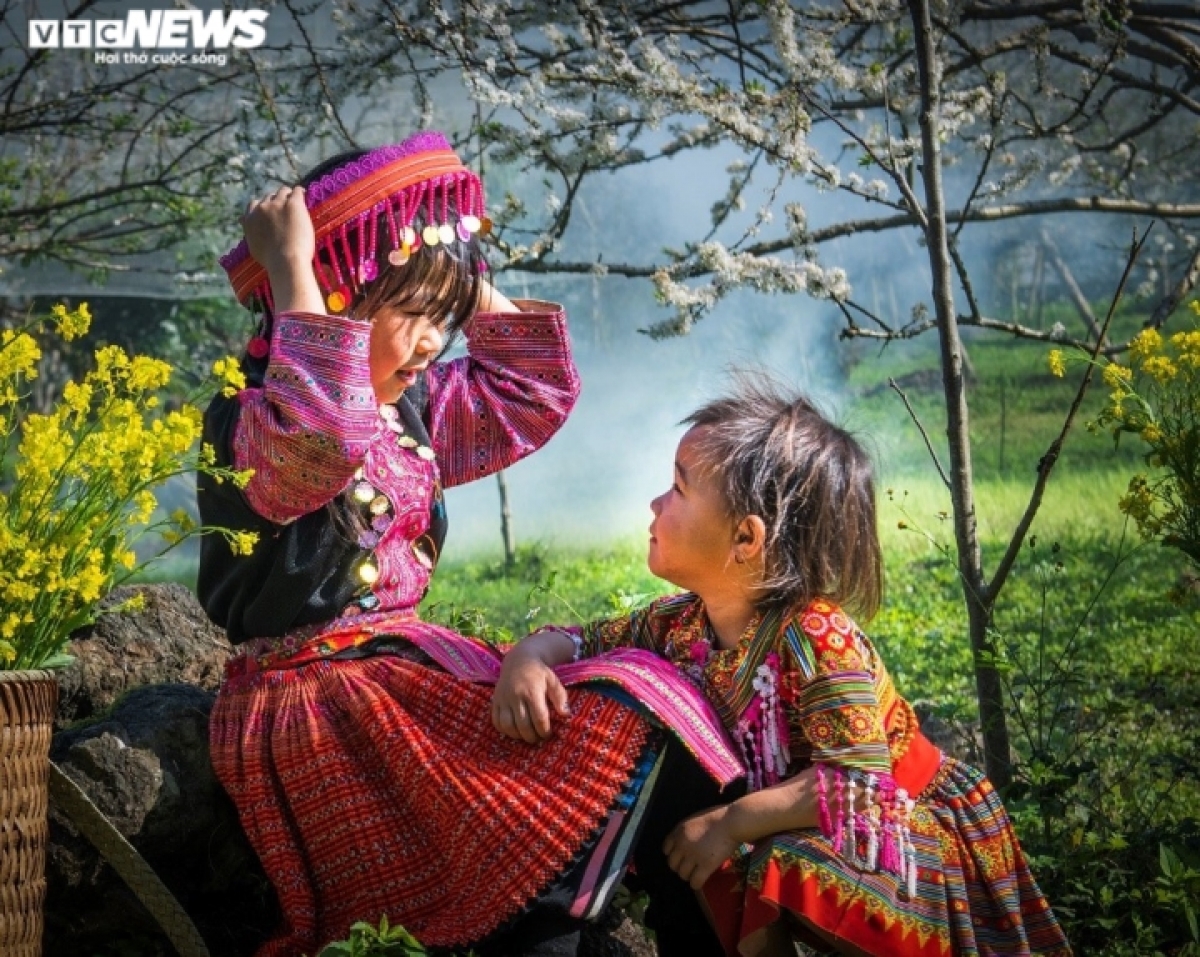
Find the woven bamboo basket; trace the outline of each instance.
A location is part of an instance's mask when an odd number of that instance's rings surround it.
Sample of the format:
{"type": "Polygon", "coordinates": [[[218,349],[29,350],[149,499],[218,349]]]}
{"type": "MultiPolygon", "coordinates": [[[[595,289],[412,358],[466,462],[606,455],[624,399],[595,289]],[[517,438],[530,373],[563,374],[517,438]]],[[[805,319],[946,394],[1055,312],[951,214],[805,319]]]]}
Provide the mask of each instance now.
{"type": "Polygon", "coordinates": [[[58,692],[57,681],[49,671],[0,671],[0,953],[6,957],[40,957],[42,944],[48,800],[49,756],[58,692]]]}

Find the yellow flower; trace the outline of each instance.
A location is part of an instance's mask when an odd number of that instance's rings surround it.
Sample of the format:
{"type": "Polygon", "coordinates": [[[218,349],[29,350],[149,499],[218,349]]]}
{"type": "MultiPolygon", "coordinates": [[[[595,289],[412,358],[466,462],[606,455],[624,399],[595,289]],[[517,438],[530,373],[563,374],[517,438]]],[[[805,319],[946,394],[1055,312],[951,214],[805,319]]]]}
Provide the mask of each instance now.
{"type": "Polygon", "coordinates": [[[1105,367],[1103,371],[1103,381],[1110,389],[1119,390],[1131,381],[1132,377],[1132,370],[1115,362],[1110,362],[1105,367]]]}
{"type": "MultiPolygon", "coordinates": [[[[30,379],[37,377],[37,366],[41,358],[41,351],[36,342],[28,333],[11,330],[4,331],[0,338],[0,382],[8,383],[12,379],[19,377],[30,379]]],[[[9,403],[15,400],[15,393],[9,403]]]]}
{"type": "Polygon", "coordinates": [[[87,303],[81,303],[75,311],[68,311],[65,305],[60,304],[53,306],[51,312],[58,331],[64,340],[70,341],[86,334],[90,327],[92,317],[87,303]]]}
{"type": "Polygon", "coordinates": [[[118,395],[128,379],[131,362],[130,358],[120,346],[111,345],[99,348],[94,352],[95,363],[94,368],[88,373],[86,380],[92,383],[101,391],[110,395],[118,395]]]}
{"type": "Polygon", "coordinates": [[[227,538],[234,555],[248,555],[252,554],[254,547],[257,543],[258,537],[256,533],[235,531],[228,534],[227,538]]]}
{"type": "Polygon", "coordinates": [[[1170,342],[1178,351],[1181,360],[1195,368],[1200,366],[1200,330],[1176,333],[1170,337],[1170,342]]]}
{"type": "Polygon", "coordinates": [[[1055,349],[1050,351],[1048,358],[1050,370],[1053,375],[1060,378],[1064,376],[1065,372],[1065,365],[1062,350],[1055,349]]]}
{"type": "Polygon", "coordinates": [[[1159,427],[1154,423],[1148,423],[1143,429],[1140,434],[1142,439],[1149,444],[1153,444],[1159,442],[1162,438],[1162,433],[1159,427]]]}
{"type": "Polygon", "coordinates": [[[1130,481],[1125,495],[1121,497],[1118,504],[1121,511],[1131,517],[1140,525],[1145,524],[1152,514],[1154,506],[1154,496],[1144,475],[1135,475],[1130,481]]]}
{"type": "Polygon", "coordinates": [[[186,534],[195,530],[197,526],[191,515],[184,508],[177,508],[169,516],[171,522],[182,532],[186,534]]]}
{"type": "Polygon", "coordinates": [[[83,601],[89,603],[97,601],[102,595],[107,576],[105,571],[106,565],[103,553],[98,549],[91,549],[87,554],[83,566],[75,580],[75,590],[83,601]]]}
{"type": "Polygon", "coordinates": [[[130,361],[128,377],[128,386],[131,390],[140,392],[151,391],[165,387],[169,382],[171,374],[171,366],[163,361],[144,356],[136,356],[130,361]]]}
{"type": "Polygon", "coordinates": [[[246,387],[246,381],[238,360],[232,357],[227,357],[214,362],[212,369],[213,373],[225,383],[222,393],[225,397],[231,397],[246,387]]]}
{"type": "Polygon", "coordinates": [[[113,607],[109,608],[108,613],[121,613],[145,610],[145,593],[141,591],[137,591],[119,604],[113,607]]]}
{"type": "Polygon", "coordinates": [[[77,383],[69,380],[63,388],[62,400],[67,407],[78,416],[84,416],[90,407],[93,395],[92,385],[85,383],[77,383]]]}
{"type": "MultiPolygon", "coordinates": [[[[0,439],[10,439],[7,479],[0,487],[0,667],[37,668],[60,649],[70,624],[94,616],[97,602],[138,563],[135,526],[153,523],[159,504],[153,490],[169,476],[199,472],[244,483],[249,476],[218,464],[214,449],[200,446],[203,416],[194,405],[165,410],[158,391],[169,384],[172,370],[167,363],[145,356],[131,356],[115,345],[96,349],[94,365],[81,380],[65,383],[59,399],[48,412],[31,413],[26,406],[28,380],[36,376],[42,353],[36,338],[51,332],[66,340],[86,333],[92,314],[83,303],[75,311],[61,304],[23,329],[0,330],[0,439]]],[[[162,524],[169,542],[197,530],[196,521],[179,510],[162,524]]],[[[204,530],[225,535],[236,554],[250,554],[257,540],[251,533],[221,528],[204,530]]],[[[227,359],[215,369],[228,389],[245,386],[237,361],[227,359]]]]}
{"type": "Polygon", "coordinates": [[[1155,328],[1145,328],[1130,342],[1130,353],[1134,359],[1145,359],[1160,350],[1162,346],[1162,337],[1155,328]]]}
{"type": "Polygon", "coordinates": [[[1179,371],[1177,366],[1166,356],[1152,356],[1144,360],[1142,369],[1159,383],[1164,384],[1175,378],[1179,371]]]}
{"type": "Polygon", "coordinates": [[[130,524],[143,524],[149,521],[157,505],[156,496],[149,490],[142,490],[134,496],[134,509],[129,518],[130,524]]]}
{"type": "Polygon", "coordinates": [[[41,415],[31,414],[26,419],[21,440],[18,446],[18,459],[15,470],[17,481],[28,481],[33,488],[45,488],[52,485],[57,486],[60,472],[66,464],[74,444],[70,434],[65,431],[57,415],[41,415]]]}

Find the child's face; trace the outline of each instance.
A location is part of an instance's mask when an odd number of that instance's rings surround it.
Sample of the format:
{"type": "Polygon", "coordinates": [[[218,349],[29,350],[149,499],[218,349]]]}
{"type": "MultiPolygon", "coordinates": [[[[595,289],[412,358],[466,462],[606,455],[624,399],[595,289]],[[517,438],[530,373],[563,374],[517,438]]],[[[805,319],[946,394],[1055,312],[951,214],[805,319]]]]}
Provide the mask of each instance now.
{"type": "Polygon", "coordinates": [[[703,460],[697,440],[704,427],[695,427],[685,434],[678,447],[674,469],[674,480],[670,489],[650,502],[654,517],[649,530],[651,535],[647,563],[652,573],[682,588],[704,596],[717,583],[727,580],[727,567],[733,559],[736,527],[726,508],[715,478],[703,460]]]}
{"type": "Polygon", "coordinates": [[[377,400],[381,403],[394,403],[406,389],[414,385],[420,372],[439,354],[445,344],[441,325],[425,316],[408,314],[392,308],[385,308],[376,312],[372,320],[369,361],[371,377],[377,400]]]}

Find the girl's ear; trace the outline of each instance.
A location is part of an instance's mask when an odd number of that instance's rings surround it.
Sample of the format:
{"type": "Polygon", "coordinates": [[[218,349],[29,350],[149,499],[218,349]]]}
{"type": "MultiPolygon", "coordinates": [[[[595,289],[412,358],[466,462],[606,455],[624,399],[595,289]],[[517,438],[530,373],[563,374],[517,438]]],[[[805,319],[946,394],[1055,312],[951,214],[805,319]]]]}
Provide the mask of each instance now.
{"type": "Polygon", "coordinates": [[[764,555],[766,542],[766,530],[764,521],[757,515],[751,515],[747,516],[740,521],[735,531],[734,542],[734,553],[735,561],[739,564],[744,564],[759,559],[764,555]]]}

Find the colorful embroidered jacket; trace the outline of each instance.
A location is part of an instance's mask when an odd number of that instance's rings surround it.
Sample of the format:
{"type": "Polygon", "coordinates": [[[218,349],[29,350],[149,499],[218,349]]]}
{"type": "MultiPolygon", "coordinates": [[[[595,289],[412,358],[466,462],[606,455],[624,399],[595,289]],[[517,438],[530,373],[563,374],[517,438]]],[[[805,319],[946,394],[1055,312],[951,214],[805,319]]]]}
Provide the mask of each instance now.
{"type": "MultiPolygon", "coordinates": [[[[734,649],[716,649],[701,600],[687,593],[661,599],[631,616],[589,624],[583,628],[584,655],[590,656],[621,647],[642,648],[666,657],[713,702],[725,726],[741,750],[753,786],[765,786],[815,763],[889,777],[917,739],[927,747],[910,704],[901,697],[870,641],[838,607],[819,599],[797,614],[769,613],[755,620],[734,649]]],[[[923,751],[920,778],[933,773],[927,765],[941,758],[923,751]]]]}
{"type": "Polygon", "coordinates": [[[210,618],[226,629],[231,641],[283,636],[303,627],[310,638],[351,618],[413,611],[425,592],[446,531],[440,490],[502,470],[546,443],[564,422],[580,390],[561,306],[522,300],[519,313],[480,313],[467,326],[468,356],[430,366],[422,380],[393,405],[376,404],[368,363],[370,326],[352,318],[289,312],[277,317],[265,370],[246,362],[250,386],[233,398],[216,397],[205,414],[205,440],[214,447],[219,463],[255,472],[244,491],[202,478],[197,488],[201,519],[205,524],[257,532],[260,541],[250,556],[234,556],[220,535],[203,538],[198,594],[210,618]]]}

